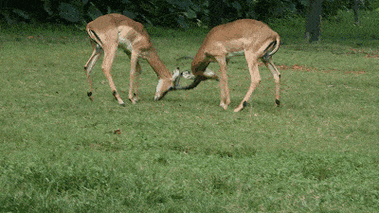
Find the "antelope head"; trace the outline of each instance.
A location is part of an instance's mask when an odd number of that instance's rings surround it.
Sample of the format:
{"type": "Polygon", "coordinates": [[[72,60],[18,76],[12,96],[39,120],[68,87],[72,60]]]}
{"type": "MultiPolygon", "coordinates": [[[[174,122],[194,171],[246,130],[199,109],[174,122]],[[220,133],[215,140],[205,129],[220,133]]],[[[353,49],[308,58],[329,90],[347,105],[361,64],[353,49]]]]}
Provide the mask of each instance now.
{"type": "Polygon", "coordinates": [[[178,88],[180,78],[182,74],[179,70],[179,67],[177,67],[173,72],[170,78],[165,78],[159,79],[158,86],[157,84],[154,100],[156,101],[162,99],[169,91],[176,90],[177,86],[178,88]]]}

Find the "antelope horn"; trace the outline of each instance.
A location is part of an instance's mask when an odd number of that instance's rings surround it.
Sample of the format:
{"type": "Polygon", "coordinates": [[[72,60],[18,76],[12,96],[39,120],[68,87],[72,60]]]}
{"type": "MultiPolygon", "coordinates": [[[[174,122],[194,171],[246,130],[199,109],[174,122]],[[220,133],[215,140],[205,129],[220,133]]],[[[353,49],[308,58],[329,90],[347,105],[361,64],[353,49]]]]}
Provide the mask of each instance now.
{"type": "Polygon", "coordinates": [[[198,76],[194,77],[194,80],[190,85],[186,86],[180,86],[179,82],[181,77],[183,76],[183,73],[180,73],[180,76],[175,80],[175,84],[173,88],[171,89],[174,90],[189,90],[194,88],[204,79],[200,76],[198,76]]]}

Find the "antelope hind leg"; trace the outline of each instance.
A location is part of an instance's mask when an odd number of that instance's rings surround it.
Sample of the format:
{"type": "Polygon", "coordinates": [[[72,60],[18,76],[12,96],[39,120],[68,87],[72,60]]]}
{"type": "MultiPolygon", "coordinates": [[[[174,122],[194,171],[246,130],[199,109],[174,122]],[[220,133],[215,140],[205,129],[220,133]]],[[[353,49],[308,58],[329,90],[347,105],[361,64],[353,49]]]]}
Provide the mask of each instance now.
{"type": "Polygon", "coordinates": [[[88,96],[91,101],[94,101],[94,99],[92,95],[93,91],[92,84],[91,73],[92,69],[99,58],[100,54],[101,56],[102,51],[101,47],[93,42],[91,42],[92,46],[93,46],[93,50],[92,54],[87,62],[84,67],[84,69],[89,87],[91,89],[87,93],[88,96]]]}
{"type": "Polygon", "coordinates": [[[277,68],[272,61],[270,56],[270,58],[267,60],[263,60],[263,61],[266,66],[271,72],[274,78],[275,82],[275,104],[276,106],[280,106],[280,94],[279,96],[280,88],[280,83],[281,75],[277,68]]]}

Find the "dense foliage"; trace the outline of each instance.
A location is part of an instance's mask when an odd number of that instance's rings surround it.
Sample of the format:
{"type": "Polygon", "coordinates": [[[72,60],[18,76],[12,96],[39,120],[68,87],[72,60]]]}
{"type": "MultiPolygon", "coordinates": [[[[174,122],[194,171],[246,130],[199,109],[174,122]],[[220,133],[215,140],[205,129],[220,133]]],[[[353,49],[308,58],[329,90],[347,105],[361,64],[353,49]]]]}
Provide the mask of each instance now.
{"type": "MultiPolygon", "coordinates": [[[[65,24],[83,24],[94,19],[100,15],[115,12],[123,14],[140,22],[160,26],[186,28],[193,26],[200,26],[209,25],[210,18],[213,14],[211,8],[222,6],[222,8],[217,8],[222,10],[222,17],[217,17],[221,22],[225,22],[239,18],[253,18],[261,20],[266,20],[272,18],[286,18],[296,16],[303,16],[307,13],[309,5],[309,0],[221,0],[223,4],[217,4],[210,0],[150,0],[146,1],[128,0],[118,0],[114,1],[106,0],[25,0],[18,1],[3,0],[0,4],[0,20],[2,19],[9,25],[19,22],[49,22],[65,24]]],[[[336,14],[338,10],[346,8],[351,8],[354,0],[325,0],[323,4],[324,11],[324,15],[328,16],[336,14]]],[[[358,0],[364,2],[361,8],[369,8],[375,0],[358,0]]]]}

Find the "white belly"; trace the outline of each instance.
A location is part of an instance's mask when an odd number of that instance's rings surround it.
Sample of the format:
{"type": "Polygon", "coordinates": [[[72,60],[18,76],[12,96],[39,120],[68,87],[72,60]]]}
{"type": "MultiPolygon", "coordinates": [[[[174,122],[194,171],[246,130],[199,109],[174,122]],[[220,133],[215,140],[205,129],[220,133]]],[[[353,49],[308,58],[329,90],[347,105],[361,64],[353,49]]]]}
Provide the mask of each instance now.
{"type": "Polygon", "coordinates": [[[243,56],[244,54],[244,50],[240,51],[232,52],[228,53],[226,57],[228,58],[236,56],[243,56]]]}
{"type": "Polygon", "coordinates": [[[133,48],[132,44],[129,40],[119,36],[118,40],[119,42],[119,46],[125,50],[127,50],[131,52],[133,51],[133,48]]]}

